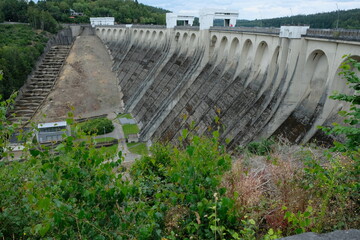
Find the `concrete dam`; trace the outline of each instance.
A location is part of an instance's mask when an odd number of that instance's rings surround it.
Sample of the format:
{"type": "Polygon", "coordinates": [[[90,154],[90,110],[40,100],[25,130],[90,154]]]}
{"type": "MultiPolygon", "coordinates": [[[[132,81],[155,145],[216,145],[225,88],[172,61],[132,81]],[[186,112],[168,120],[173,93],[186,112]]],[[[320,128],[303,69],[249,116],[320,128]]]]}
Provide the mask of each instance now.
{"type": "Polygon", "coordinates": [[[192,27],[178,27],[170,29],[156,27],[97,26],[95,31],[107,47],[113,61],[112,69],[116,74],[123,93],[123,100],[126,112],[130,112],[137,120],[141,128],[140,136],[143,141],[158,140],[176,142],[181,131],[193,123],[197,134],[209,134],[211,129],[217,129],[220,123],[221,139],[230,141],[230,147],[267,137],[280,135],[295,143],[304,143],[320,136],[317,125],[331,125],[334,121],[341,122],[337,115],[338,111],[349,106],[343,103],[328,99],[333,91],[350,92],[344,80],[338,75],[340,66],[344,60],[343,55],[350,54],[355,58],[360,58],[360,32],[343,33],[344,39],[333,39],[334,33],[330,31],[308,29],[306,34],[296,37],[279,37],[280,29],[218,28],[203,30],[192,27]]]}
{"type": "MultiPolygon", "coordinates": [[[[100,111],[116,111],[121,108],[135,117],[140,127],[140,139],[144,141],[164,141],[177,142],[182,129],[192,127],[197,134],[204,135],[211,134],[212,130],[219,129],[221,141],[227,142],[230,147],[273,136],[282,136],[294,143],[303,143],[313,140],[326,140],[325,136],[316,127],[342,121],[337,114],[338,110],[347,109],[349,105],[328,99],[333,91],[349,93],[349,88],[338,74],[345,54],[351,54],[353,58],[360,59],[360,30],[318,30],[301,27],[265,28],[212,27],[204,30],[196,27],[132,26],[123,25],[111,26],[97,26],[92,29],[88,26],[72,25],[65,29],[48,43],[49,47],[56,44],[72,46],[68,57],[59,66],[65,65],[60,75],[60,68],[54,76],[46,75],[54,67],[45,55],[20,92],[13,110],[16,114],[13,121],[21,119],[26,122],[46,113],[53,121],[58,121],[67,112],[64,100],[72,100],[77,107],[80,113],[92,113],[100,111]],[[112,61],[105,60],[106,48],[103,55],[98,52],[104,46],[89,43],[98,42],[98,38],[93,36],[93,30],[101,40],[109,52],[112,61]],[[85,96],[75,92],[88,88],[85,96]],[[106,68],[101,68],[101,76],[99,70],[106,62],[106,68]],[[93,63],[88,63],[90,59],[94,59],[93,63]],[[76,37],[75,45],[71,45],[76,37]],[[88,104],[80,104],[84,100],[88,104]]],[[[50,61],[59,62],[51,56],[50,61]]]]}
{"type": "MultiPolygon", "coordinates": [[[[96,88],[102,88],[101,95],[91,95],[93,100],[103,100],[113,106],[113,111],[117,111],[114,102],[122,97],[124,111],[132,114],[140,125],[140,139],[144,141],[153,141],[177,142],[182,129],[191,127],[198,135],[208,135],[215,129],[219,129],[221,140],[228,143],[230,147],[273,136],[281,136],[295,143],[305,143],[314,139],[323,140],[325,136],[317,129],[319,125],[327,126],[334,122],[341,122],[337,112],[343,109],[347,109],[349,105],[328,98],[335,91],[349,93],[349,88],[338,74],[345,54],[351,54],[355,59],[360,59],[360,30],[326,30],[306,29],[305,33],[301,27],[269,28],[253,28],[213,27],[204,30],[194,27],[134,26],[118,25],[116,26],[96,26],[93,30],[88,26],[69,26],[70,33],[66,35],[74,39],[77,35],[78,49],[71,49],[70,53],[76,50],[85,65],[90,56],[86,55],[91,52],[90,45],[80,46],[94,40],[83,35],[94,31],[106,47],[112,59],[112,71],[117,75],[110,79],[106,73],[101,74],[104,80],[86,81],[95,77],[97,70],[93,67],[82,80],[76,76],[74,80],[93,85],[91,92],[96,88]],[[113,95],[116,91],[106,94],[102,84],[109,80],[121,88],[120,97],[113,95]],[[105,100],[104,94],[115,100],[105,100]],[[88,52],[80,53],[80,48],[88,52]]],[[[14,109],[18,118],[32,118],[42,104],[43,113],[48,114],[53,104],[43,103],[49,91],[44,92],[44,87],[37,81],[46,81],[42,78],[36,79],[36,73],[20,93],[14,109]],[[33,106],[26,101],[27,94],[33,98],[39,96],[39,101],[33,106]]],[[[60,98],[69,90],[58,90],[59,86],[64,85],[69,77],[65,68],[57,84],[51,83],[49,99],[60,98]]],[[[67,59],[68,68],[78,65],[67,59]]],[[[98,63],[103,65],[102,58],[98,58],[98,63]]],[[[80,61],[74,54],[73,60],[80,61]]],[[[90,106],[102,104],[93,102],[90,106]]]]}

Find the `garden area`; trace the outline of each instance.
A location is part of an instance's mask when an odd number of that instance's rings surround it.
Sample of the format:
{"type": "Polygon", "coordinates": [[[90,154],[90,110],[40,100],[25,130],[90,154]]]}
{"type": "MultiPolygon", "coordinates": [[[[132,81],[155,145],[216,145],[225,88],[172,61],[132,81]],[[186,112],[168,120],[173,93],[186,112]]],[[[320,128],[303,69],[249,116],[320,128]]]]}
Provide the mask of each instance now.
{"type": "Polygon", "coordinates": [[[147,145],[143,142],[130,142],[129,139],[131,139],[131,136],[138,135],[139,131],[138,125],[136,123],[133,117],[129,113],[126,113],[118,115],[118,118],[120,122],[121,123],[125,138],[127,139],[127,147],[130,152],[135,154],[142,155],[144,156],[149,154],[147,145]],[[124,121],[124,119],[130,120],[128,121],[124,121]]]}

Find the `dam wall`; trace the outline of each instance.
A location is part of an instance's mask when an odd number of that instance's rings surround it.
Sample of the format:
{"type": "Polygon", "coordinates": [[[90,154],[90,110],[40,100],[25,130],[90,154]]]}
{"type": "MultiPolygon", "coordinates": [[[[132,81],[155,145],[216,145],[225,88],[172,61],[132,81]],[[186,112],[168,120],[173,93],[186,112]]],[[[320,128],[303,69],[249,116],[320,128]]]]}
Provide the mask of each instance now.
{"type": "Polygon", "coordinates": [[[116,72],[123,95],[125,110],[133,115],[141,126],[140,137],[143,141],[156,140],[176,142],[182,129],[192,126],[196,133],[208,135],[215,129],[219,129],[221,139],[231,147],[276,135],[284,137],[295,143],[304,143],[314,138],[318,139],[321,134],[317,129],[317,125],[331,125],[333,121],[341,122],[337,115],[338,111],[350,106],[328,99],[333,91],[346,92],[350,91],[343,80],[338,75],[340,66],[344,60],[342,56],[349,53],[360,60],[360,44],[357,33],[350,33],[351,38],[340,38],[347,33],[335,34],[319,31],[311,31],[311,36],[303,35],[298,38],[279,37],[279,29],[223,28],[213,28],[201,31],[195,27],[180,27],[169,29],[157,26],[135,26],[129,27],[125,26],[96,26],[95,32],[107,47],[113,61],[112,69],[116,72]]]}

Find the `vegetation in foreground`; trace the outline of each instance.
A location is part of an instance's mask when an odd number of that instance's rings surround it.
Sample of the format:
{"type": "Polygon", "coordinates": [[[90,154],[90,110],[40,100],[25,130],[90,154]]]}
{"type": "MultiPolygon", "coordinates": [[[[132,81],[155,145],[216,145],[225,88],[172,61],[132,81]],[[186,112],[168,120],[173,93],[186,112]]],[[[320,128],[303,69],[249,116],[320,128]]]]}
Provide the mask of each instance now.
{"type": "MultiPolygon", "coordinates": [[[[26,146],[30,155],[25,162],[0,162],[0,234],[3,238],[30,239],[38,238],[45,239],[217,239],[271,239],[308,231],[323,232],[339,229],[360,228],[359,205],[359,162],[360,158],[358,122],[359,118],[359,78],[353,74],[349,64],[360,69],[360,63],[349,59],[343,69],[343,74],[355,90],[355,95],[334,95],[353,104],[349,112],[343,114],[347,116],[347,126],[336,126],[327,132],[346,134],[346,143],[336,143],[332,151],[304,147],[293,151],[283,146],[278,149],[273,144],[265,156],[243,154],[239,159],[233,159],[218,141],[219,133],[214,131],[211,138],[195,136],[188,130],[183,130],[178,146],[156,145],[152,147],[152,155],[141,158],[127,172],[121,167],[122,153],[118,153],[118,161],[104,162],[107,156],[96,148],[90,138],[88,143],[73,141],[83,134],[75,131],[75,137],[68,137],[57,148],[57,155],[46,148],[37,148],[31,144],[26,146]]],[[[1,146],[6,147],[7,136],[14,130],[6,121],[3,113],[11,100],[1,103],[1,146]]],[[[73,120],[69,118],[68,123],[73,125],[73,120]]]]}

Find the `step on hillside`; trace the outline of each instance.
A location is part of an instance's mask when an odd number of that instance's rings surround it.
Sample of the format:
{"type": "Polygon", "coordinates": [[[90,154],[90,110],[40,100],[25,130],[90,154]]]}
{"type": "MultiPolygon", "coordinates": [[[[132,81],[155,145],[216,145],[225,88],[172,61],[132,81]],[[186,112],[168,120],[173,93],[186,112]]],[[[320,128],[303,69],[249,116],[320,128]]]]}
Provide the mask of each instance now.
{"type": "Polygon", "coordinates": [[[65,61],[67,57],[70,50],[71,46],[67,45],[59,45],[51,47],[48,52],[44,58],[40,66],[34,71],[33,75],[26,86],[23,90],[23,93],[20,97],[15,103],[12,110],[8,114],[8,119],[13,122],[20,123],[25,123],[29,121],[35,113],[38,108],[50,92],[65,61]]]}

